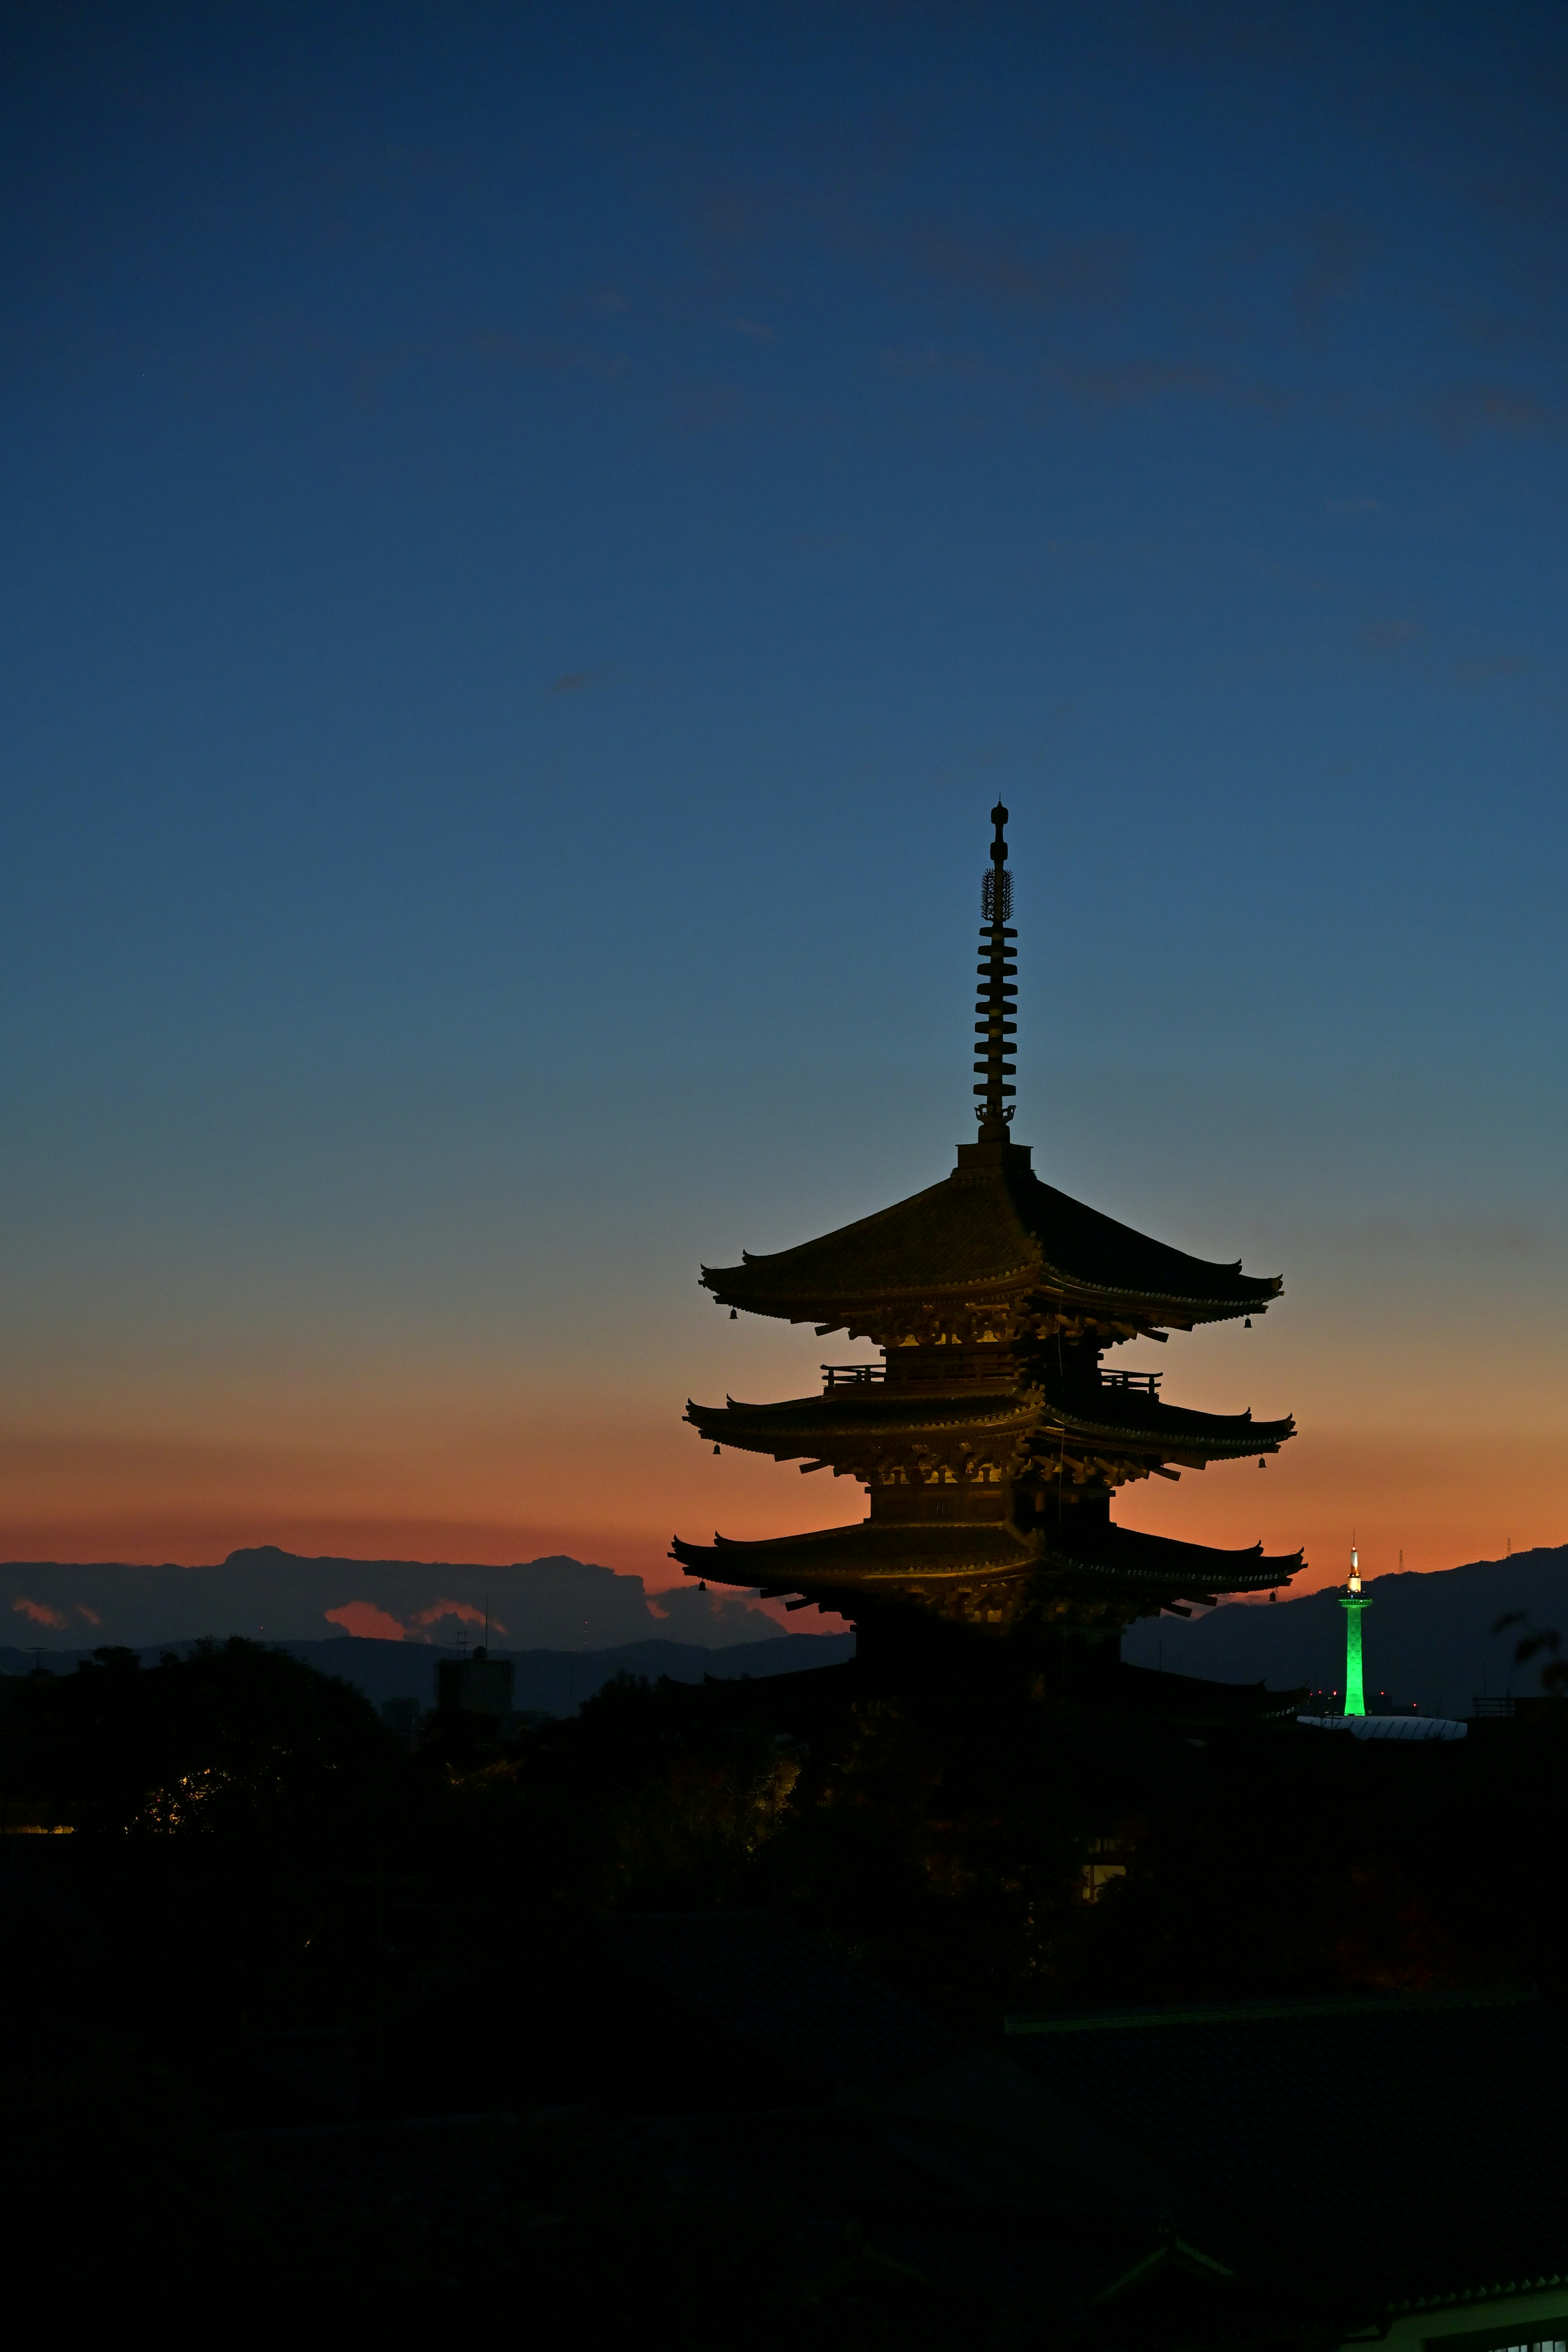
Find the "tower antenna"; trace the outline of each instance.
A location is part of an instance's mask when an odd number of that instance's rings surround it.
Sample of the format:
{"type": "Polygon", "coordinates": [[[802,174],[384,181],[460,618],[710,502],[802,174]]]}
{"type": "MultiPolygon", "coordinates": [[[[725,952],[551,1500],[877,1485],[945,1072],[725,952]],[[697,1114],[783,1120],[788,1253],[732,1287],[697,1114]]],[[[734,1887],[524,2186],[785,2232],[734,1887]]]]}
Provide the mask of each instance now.
{"type": "Polygon", "coordinates": [[[1012,911],[1012,878],[1007,864],[1008,847],[1004,830],[1009,814],[1005,805],[998,802],[992,813],[994,829],[990,865],[984,875],[982,893],[982,956],[978,970],[975,1076],[980,1141],[1006,1141],[1016,1087],[1009,1082],[1016,1075],[1016,1063],[1006,1057],[1016,1051],[1016,931],[1007,924],[1012,911]]]}

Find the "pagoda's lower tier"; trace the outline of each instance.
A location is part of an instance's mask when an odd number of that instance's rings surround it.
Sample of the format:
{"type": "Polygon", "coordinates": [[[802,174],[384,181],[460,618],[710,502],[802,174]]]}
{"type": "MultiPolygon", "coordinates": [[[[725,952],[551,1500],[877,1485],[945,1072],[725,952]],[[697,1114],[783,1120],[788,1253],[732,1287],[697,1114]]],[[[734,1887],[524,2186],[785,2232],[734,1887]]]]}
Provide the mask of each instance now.
{"type": "Polygon", "coordinates": [[[1237,1551],[1194,1545],[1121,1528],[1093,1507],[1064,1512],[1051,1524],[1023,1529],[1010,1520],[986,1519],[901,1524],[871,1520],[798,1536],[748,1542],[716,1538],[711,1547],[675,1540],[671,1555],[690,1577],[823,1607],[853,1618],[866,1609],[898,1604],[985,1633],[1110,1636],[1139,1617],[1164,1609],[1212,1604],[1223,1594],[1261,1593],[1287,1583],[1301,1564],[1301,1554],[1265,1556],[1261,1544],[1237,1551]]]}

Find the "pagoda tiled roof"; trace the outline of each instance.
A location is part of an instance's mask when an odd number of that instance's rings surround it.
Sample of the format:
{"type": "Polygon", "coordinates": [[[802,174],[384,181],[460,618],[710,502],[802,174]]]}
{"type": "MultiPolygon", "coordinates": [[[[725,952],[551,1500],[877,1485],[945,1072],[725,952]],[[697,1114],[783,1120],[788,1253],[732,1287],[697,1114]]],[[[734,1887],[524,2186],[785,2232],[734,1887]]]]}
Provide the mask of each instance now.
{"type": "Polygon", "coordinates": [[[1069,1391],[1058,1395],[1047,1391],[1048,1415],[1053,1426],[1059,1423],[1069,1433],[1120,1442],[1140,1438],[1166,1449],[1173,1457],[1189,1448],[1207,1454],[1231,1453],[1244,1455],[1278,1447],[1296,1433],[1292,1416],[1275,1421],[1254,1421],[1249,1410],[1238,1414],[1223,1414],[1169,1405],[1141,1391],[1108,1387],[1099,1392],[1069,1391]]]}
{"type": "Polygon", "coordinates": [[[1041,1417],[1038,1391],[1017,1390],[962,1393],[905,1390],[879,1385],[858,1389],[836,1389],[805,1398],[758,1404],[727,1399],[723,1408],[689,1402],[687,1419],[705,1436],[727,1436],[730,1443],[769,1444],[774,1433],[785,1444],[798,1437],[803,1452],[840,1442],[970,1430],[995,1434],[1029,1430],[1041,1417]]]}
{"type": "Polygon", "coordinates": [[[1101,1520],[1097,1527],[1086,1522],[1082,1533],[1053,1533],[1044,1554],[1047,1565],[1131,1585],[1175,1586],[1191,1592],[1238,1592],[1268,1591],[1286,1584],[1302,1565],[1302,1553],[1265,1555],[1261,1543],[1236,1549],[1197,1545],[1101,1520]]]}
{"type": "Polygon", "coordinates": [[[1001,1294],[1034,1288],[1107,1312],[1122,1303],[1181,1326],[1263,1308],[1282,1288],[1279,1277],[1247,1277],[1239,1265],[1206,1261],[1146,1236],[1038,1180],[1029,1168],[1026,1149],[1005,1145],[969,1147],[952,1175],[892,1206],[784,1252],[743,1257],[740,1266],[703,1269],[702,1281],[721,1303],[795,1320],[837,1321],[839,1303],[917,1301],[933,1294],[1001,1294]]]}
{"type": "Polygon", "coordinates": [[[1065,1544],[1045,1528],[1024,1532],[1002,1521],[879,1524],[868,1520],[809,1534],[744,1542],[716,1536],[711,1548],[675,1539],[671,1554],[689,1573],[723,1585],[793,1590],[806,1581],[897,1582],[1013,1576],[1031,1568],[1052,1569],[1121,1590],[1196,1594],[1268,1591],[1287,1582],[1301,1565],[1301,1554],[1265,1556],[1261,1544],[1234,1550],[1196,1545],[1102,1522],[1065,1544]]]}
{"type": "Polygon", "coordinates": [[[857,1441],[972,1431],[977,1435],[1022,1434],[1043,1423],[1089,1440],[1124,1444],[1130,1439],[1178,1457],[1185,1454],[1247,1455],[1276,1448],[1294,1434],[1294,1420],[1255,1421],[1249,1412],[1226,1415],[1171,1406],[1142,1391],[1116,1386],[1054,1393],[1049,1387],[963,1391],[889,1383],[829,1390],[818,1395],[761,1405],[727,1399],[723,1408],[689,1402],[687,1419],[706,1438],[781,1453],[824,1454],[857,1441]]]}
{"type": "Polygon", "coordinates": [[[716,1534],[711,1547],[693,1545],[675,1537],[671,1555],[692,1575],[729,1585],[794,1590],[804,1580],[918,1582],[921,1580],[1013,1576],[1037,1564],[1044,1557],[1044,1540],[1038,1533],[1024,1534],[1007,1522],[994,1520],[878,1525],[868,1520],[803,1535],[755,1540],[735,1540],[716,1534]]]}

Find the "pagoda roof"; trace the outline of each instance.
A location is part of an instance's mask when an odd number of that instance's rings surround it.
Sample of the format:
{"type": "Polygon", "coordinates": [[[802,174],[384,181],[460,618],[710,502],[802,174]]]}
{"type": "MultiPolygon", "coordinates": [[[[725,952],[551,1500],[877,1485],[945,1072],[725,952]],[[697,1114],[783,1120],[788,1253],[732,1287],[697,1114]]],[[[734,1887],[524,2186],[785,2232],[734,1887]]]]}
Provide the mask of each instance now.
{"type": "Polygon", "coordinates": [[[731,1444],[768,1446],[776,1435],[783,1444],[799,1440],[801,1451],[813,1452],[836,1441],[852,1443],[862,1438],[945,1433],[959,1430],[997,1434],[1027,1432],[1040,1418],[1040,1391],[1022,1390],[959,1393],[894,1389],[879,1385],[858,1389],[837,1389],[805,1398],[759,1405],[727,1398],[724,1407],[706,1406],[689,1401],[687,1418],[704,1436],[726,1434],[731,1444]]]}
{"type": "Polygon", "coordinates": [[[697,1546],[674,1538],[671,1554],[691,1575],[731,1585],[795,1591],[805,1582],[907,1583],[939,1579],[1014,1576],[1039,1563],[1045,1553],[1039,1533],[1024,1534],[1007,1522],[994,1520],[880,1526],[868,1520],[803,1535],[750,1541],[730,1539],[716,1534],[711,1547],[697,1546]]]}
{"type": "Polygon", "coordinates": [[[1304,1554],[1266,1555],[1261,1543],[1236,1549],[1193,1544],[1103,1521],[1076,1536],[1065,1530],[1052,1533],[1046,1556],[1051,1566],[1133,1584],[1180,1584],[1184,1591],[1195,1592],[1265,1591],[1286,1584],[1301,1569],[1304,1554]]]}
{"type": "Polygon", "coordinates": [[[862,1437],[900,1437],[964,1429],[981,1433],[1023,1433],[1044,1423],[1086,1436],[1137,1440],[1248,1454],[1282,1444],[1295,1433],[1295,1421],[1254,1421],[1249,1413],[1201,1413],[1129,1387],[1066,1391],[1059,1395],[1047,1387],[1003,1390],[929,1390],[882,1385],[825,1390],[819,1397],[786,1397],[776,1404],[746,1404],[731,1396],[716,1405],[687,1401],[687,1420],[706,1437],[723,1437],[738,1446],[798,1440],[803,1452],[862,1437]]]}
{"type": "Polygon", "coordinates": [[[1021,1436],[1042,1425],[1090,1442],[1133,1443],[1164,1455],[1238,1454],[1274,1450],[1294,1433],[1293,1419],[1255,1422],[1250,1412],[1225,1415],[1167,1405],[1144,1392],[1119,1386],[1053,1393],[1048,1386],[983,1391],[907,1388],[889,1383],[832,1389],[810,1397],[759,1405],[728,1399],[722,1407],[688,1402],[687,1419],[706,1438],[778,1454],[825,1454],[862,1441],[971,1432],[976,1435],[1021,1436]]]}
{"type": "Polygon", "coordinates": [[[674,1539],[671,1554],[690,1575],[733,1586],[798,1590],[811,1583],[899,1584],[1015,1576],[1026,1570],[1047,1569],[1123,1591],[1176,1595],[1263,1591],[1286,1584],[1301,1566],[1302,1553],[1266,1556],[1260,1544],[1231,1550],[1187,1543],[1102,1521],[1068,1540],[1043,1528],[1024,1533],[1005,1521],[878,1524],[866,1520],[840,1528],[758,1541],[736,1541],[716,1535],[711,1548],[674,1539]]]}
{"type": "Polygon", "coordinates": [[[1138,1391],[1106,1386],[1097,1396],[1079,1391],[1056,1394],[1047,1388],[1046,1415],[1052,1426],[1060,1425],[1070,1434],[1120,1441],[1141,1440],[1177,1455],[1189,1449],[1245,1454],[1275,1449],[1296,1433],[1293,1417],[1255,1422],[1249,1409],[1238,1414],[1223,1414],[1171,1405],[1138,1391]]]}
{"type": "Polygon", "coordinates": [[[1007,1143],[961,1147],[959,1166],[947,1179],[874,1214],[781,1253],[743,1255],[740,1266],[703,1269],[701,1280],[721,1303],[793,1320],[838,1324],[848,1306],[895,1305],[956,1292],[969,1297],[1041,1290],[1092,1314],[1127,1307],[1140,1321],[1183,1326],[1263,1309],[1283,1287],[1279,1277],[1247,1277],[1237,1263],[1209,1262],[1151,1238],[1065,1194],[1032,1174],[1027,1149],[1007,1143]]]}

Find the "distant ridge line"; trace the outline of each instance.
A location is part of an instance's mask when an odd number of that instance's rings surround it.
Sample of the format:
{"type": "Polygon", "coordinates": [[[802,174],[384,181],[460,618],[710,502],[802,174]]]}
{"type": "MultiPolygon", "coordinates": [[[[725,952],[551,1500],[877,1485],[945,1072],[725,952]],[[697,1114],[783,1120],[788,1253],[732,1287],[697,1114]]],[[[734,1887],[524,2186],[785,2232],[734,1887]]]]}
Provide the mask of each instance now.
{"type": "MultiPolygon", "coordinates": [[[[1521,1612],[1536,1625],[1568,1633],[1568,1549],[1567,1546],[1544,1546],[1444,1570],[1366,1572],[1363,1580],[1379,1602],[1365,1622],[1365,1678],[1368,1708],[1378,1713],[1410,1712],[1458,1719],[1468,1717],[1477,1696],[1538,1694],[1540,1662],[1521,1668],[1514,1657],[1520,1628],[1495,1633],[1500,1617],[1521,1612]]],[[[1321,1697],[1331,1697],[1344,1679],[1344,1634],[1337,1586],[1276,1602],[1226,1603],[1188,1622],[1168,1617],[1142,1621],[1128,1637],[1122,1654],[1131,1663],[1215,1680],[1307,1686],[1321,1697]]]]}
{"type": "Polygon", "coordinates": [[[210,1634],[294,1642],[330,1639],[340,1633],[426,1646],[481,1639],[488,1614],[496,1644],[515,1649],[595,1650],[650,1638],[718,1648],[787,1631],[805,1637],[843,1627],[815,1616],[785,1629],[752,1592],[704,1592],[685,1585],[650,1594],[638,1576],[558,1553],[509,1564],[437,1562],[297,1555],[273,1545],[233,1550],[222,1562],[194,1568],[170,1563],[7,1561],[0,1564],[0,1638],[64,1650],[99,1642],[139,1648],[210,1634]]]}

